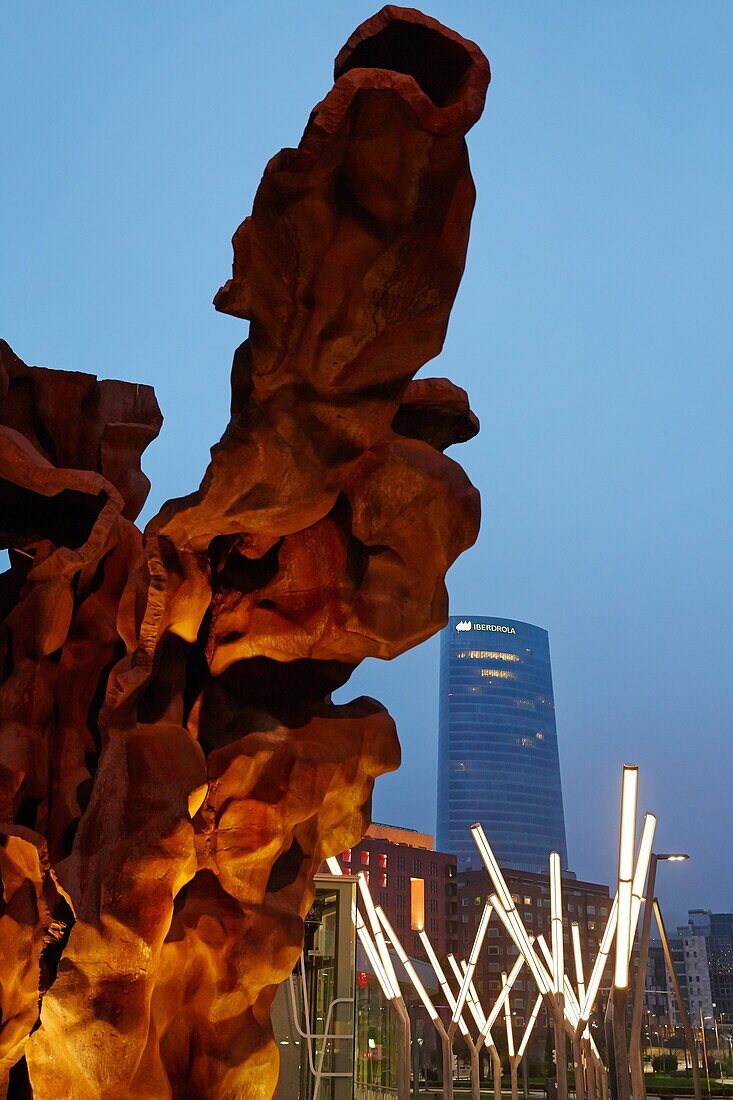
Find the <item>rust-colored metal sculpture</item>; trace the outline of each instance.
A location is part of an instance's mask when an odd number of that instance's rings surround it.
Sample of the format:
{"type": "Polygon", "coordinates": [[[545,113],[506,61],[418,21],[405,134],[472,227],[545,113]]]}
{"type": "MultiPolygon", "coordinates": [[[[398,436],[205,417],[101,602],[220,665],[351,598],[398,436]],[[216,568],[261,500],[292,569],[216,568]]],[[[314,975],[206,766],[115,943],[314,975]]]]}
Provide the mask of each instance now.
{"type": "Polygon", "coordinates": [[[394,722],[372,698],[337,706],[330,697],[365,656],[392,658],[436,632],[447,620],[446,569],[478,534],[479,498],[461,469],[441,452],[478,431],[464,393],[442,378],[411,381],[416,371],[439,352],[464,263],[474,194],[464,136],[482,110],[490,70],[479,48],[412,9],[388,7],[358,29],[337,57],[334,88],[313,112],[298,149],[281,151],[266,168],[251,214],[235,234],[233,277],[216,296],[217,309],[250,320],[249,337],[234,355],[231,420],[197,492],[167,504],[142,535],[133,523],[148,492],[139,457],[162,423],[150,388],[27,366],[0,344],[0,519],[11,568],[0,577],[0,877],[0,1081],[11,1095],[53,1099],[271,1098],[278,1074],[268,1015],[273,995],[298,958],[315,873],[322,861],[364,835],[374,777],[399,765],[394,722]]]}

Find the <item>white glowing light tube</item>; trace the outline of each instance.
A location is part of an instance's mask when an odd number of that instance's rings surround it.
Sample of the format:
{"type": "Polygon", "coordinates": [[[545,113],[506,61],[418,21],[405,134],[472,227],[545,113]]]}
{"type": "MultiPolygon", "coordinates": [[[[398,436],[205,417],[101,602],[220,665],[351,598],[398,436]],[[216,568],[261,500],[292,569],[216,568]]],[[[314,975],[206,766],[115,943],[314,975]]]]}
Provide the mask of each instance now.
{"type": "Polygon", "coordinates": [[[510,1001],[509,992],[507,986],[507,976],[506,972],[502,972],[502,987],[507,989],[507,994],[504,1005],[504,1012],[507,1041],[507,1047],[509,1058],[512,1059],[515,1053],[510,1001]]]}
{"type": "Polygon", "coordinates": [[[379,954],[384,972],[391,987],[394,998],[401,998],[401,991],[399,985],[384,937],[382,929],[369,889],[364,873],[360,872],[358,876],[358,884],[379,954]]]}
{"type": "MultiPolygon", "coordinates": [[[[448,983],[444,972],[424,929],[419,932],[419,936],[440,986],[451,1010],[455,1012],[456,1000],[448,983]]],[[[453,1022],[458,1024],[461,1034],[465,1036],[469,1035],[469,1030],[464,1020],[462,1014],[456,1021],[454,1018],[453,1022]]]]}
{"type": "Polygon", "coordinates": [[[490,1030],[500,1013],[512,987],[521,969],[525,962],[524,956],[520,954],[510,972],[508,977],[506,986],[502,989],[494,1005],[487,1016],[482,1031],[484,1038],[488,1039],[490,1030]]]}
{"type": "Polygon", "coordinates": [[[524,1054],[543,1003],[543,998],[542,994],[538,994],[518,1050],[517,1055],[521,1059],[524,1054]]]}
{"type": "MultiPolygon", "coordinates": [[[[566,973],[563,973],[562,987],[562,991],[564,995],[564,1014],[570,1025],[574,1029],[578,1026],[580,1013],[580,1007],[569,979],[566,973]]],[[[542,934],[536,940],[546,961],[551,965],[553,960],[552,954],[542,934]]]]}
{"type": "Polygon", "coordinates": [[[579,926],[577,922],[573,922],[571,926],[571,936],[572,940],[578,997],[579,1004],[582,1006],[585,1000],[585,989],[584,972],[580,937],[579,926]]]}
{"type": "Polygon", "coordinates": [[[498,863],[480,824],[474,824],[471,828],[471,832],[492,881],[496,893],[507,911],[511,911],[514,903],[512,897],[498,863]]]}
{"type": "Polygon", "coordinates": [[[616,931],[618,912],[618,895],[613,901],[606,926],[603,933],[586,991],[586,995],[581,1011],[581,1019],[587,1023],[590,1018],[613,942],[616,931]]]}
{"type": "MultiPolygon", "coordinates": [[[[469,990],[467,998],[467,1003],[473,1003],[476,1007],[478,1017],[481,1021],[478,1027],[482,1028],[486,1019],[474,982],[470,981],[469,990]]],[[[464,976],[465,976],[467,968],[467,963],[463,959],[460,966],[464,976]]]]}
{"type": "Polygon", "coordinates": [[[388,919],[381,908],[377,907],[376,912],[377,916],[392,944],[396,953],[416,991],[432,1020],[435,1024],[439,1017],[432,1001],[392,927],[388,919]]]}
{"type": "MultiPolygon", "coordinates": [[[[481,1010],[481,1005],[476,1003],[473,997],[470,996],[466,998],[466,1006],[473,1017],[473,1021],[480,1031],[484,1021],[483,1013],[481,1010]]],[[[448,964],[453,972],[453,976],[459,984],[459,990],[463,979],[463,977],[466,972],[460,968],[456,960],[452,955],[448,955],[448,964]]],[[[449,1008],[452,1008],[454,1016],[456,1011],[456,1001],[454,998],[452,1003],[448,1002],[449,1008]]]]}
{"type": "Polygon", "coordinates": [[[549,994],[552,990],[552,981],[548,972],[541,963],[532,947],[532,943],[515,911],[514,916],[506,910],[502,902],[497,895],[492,895],[490,900],[501,921],[526,962],[539,989],[544,994],[549,994]]]}
{"type": "Polygon", "coordinates": [[[487,902],[482,913],[470,954],[465,975],[461,984],[452,1019],[455,1024],[461,1015],[473,977],[485,936],[492,911],[491,903],[487,902]]]}
{"type": "Polygon", "coordinates": [[[632,883],[632,905],[629,950],[629,959],[631,958],[633,944],[644,894],[657,821],[656,817],[652,814],[646,813],[632,883]]]}
{"type": "Polygon", "coordinates": [[[634,857],[638,784],[638,767],[631,765],[624,765],[622,782],[621,815],[619,839],[618,882],[618,910],[614,978],[614,986],[619,989],[628,988],[629,964],[629,951],[631,940],[632,898],[632,881],[634,870],[634,857]]]}
{"type": "Polygon", "coordinates": [[[551,960],[551,968],[553,979],[553,990],[557,995],[562,991],[564,970],[564,952],[562,906],[561,865],[560,857],[557,852],[551,852],[549,859],[551,926],[552,955],[551,960]]]}

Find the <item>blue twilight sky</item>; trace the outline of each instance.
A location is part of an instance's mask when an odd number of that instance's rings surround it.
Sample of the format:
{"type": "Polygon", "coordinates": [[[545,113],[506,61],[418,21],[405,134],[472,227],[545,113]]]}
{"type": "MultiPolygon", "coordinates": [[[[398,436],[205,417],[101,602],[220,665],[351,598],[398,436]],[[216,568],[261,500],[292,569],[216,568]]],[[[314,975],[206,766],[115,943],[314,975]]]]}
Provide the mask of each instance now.
{"type": "MultiPolygon", "coordinates": [[[[731,431],[731,140],[733,4],[687,0],[577,0],[538,4],[529,0],[430,0],[426,10],[482,44],[494,70],[485,117],[468,137],[478,192],[468,264],[442,357],[425,371],[447,375],[468,389],[483,426],[479,438],[454,452],[481,490],[485,514],[479,542],[450,573],[451,611],[525,619],[550,631],[571,866],[586,877],[611,880],[620,768],[625,759],[640,764],[642,805],[660,814],[659,848],[689,850],[692,862],[663,872],[661,890],[674,920],[689,906],[733,907],[731,859],[731,431]]],[[[248,211],[265,162],[283,146],[296,144],[312,106],[330,87],[333,56],[355,25],[376,9],[372,0],[271,0],[267,3],[128,0],[126,4],[36,2],[4,5],[0,17],[0,109],[4,168],[0,180],[0,332],[27,362],[153,383],[167,422],[144,462],[154,486],[145,519],[166,499],[195,487],[227,418],[229,360],[247,330],[242,322],[216,314],[209,302],[231,270],[230,235],[248,211]]],[[[438,645],[436,640],[392,664],[366,663],[349,686],[383,699],[398,720],[404,749],[403,769],[377,785],[375,818],[434,830],[438,645]]]]}

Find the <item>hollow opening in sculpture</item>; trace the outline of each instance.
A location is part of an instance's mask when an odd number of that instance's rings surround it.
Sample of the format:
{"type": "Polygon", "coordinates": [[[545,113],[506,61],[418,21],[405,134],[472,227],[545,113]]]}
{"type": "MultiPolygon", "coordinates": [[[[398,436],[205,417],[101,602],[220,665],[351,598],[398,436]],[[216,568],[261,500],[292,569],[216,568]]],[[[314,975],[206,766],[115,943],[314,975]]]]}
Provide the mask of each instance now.
{"type": "Polygon", "coordinates": [[[374,68],[397,72],[413,77],[423,91],[437,107],[445,107],[455,99],[463,78],[471,65],[471,59],[466,49],[431,27],[395,19],[374,35],[364,39],[356,46],[345,62],[337,71],[337,77],[355,68],[374,68]]]}

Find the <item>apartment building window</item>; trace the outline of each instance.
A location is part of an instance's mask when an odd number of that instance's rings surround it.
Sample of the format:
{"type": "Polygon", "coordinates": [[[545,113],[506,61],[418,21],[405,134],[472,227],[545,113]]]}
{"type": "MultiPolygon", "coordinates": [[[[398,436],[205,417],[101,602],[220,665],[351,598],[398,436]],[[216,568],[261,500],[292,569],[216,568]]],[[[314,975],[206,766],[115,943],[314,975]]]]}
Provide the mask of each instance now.
{"type": "Polygon", "coordinates": [[[424,880],[421,878],[410,878],[410,893],[411,929],[418,931],[424,927],[425,921],[425,899],[424,880]]]}
{"type": "Polygon", "coordinates": [[[396,856],[396,869],[400,871],[405,871],[405,856],[396,856]]]}
{"type": "Polygon", "coordinates": [[[413,861],[413,865],[412,869],[414,874],[421,874],[421,860],[416,857],[413,861]]]}
{"type": "Polygon", "coordinates": [[[370,855],[368,850],[362,850],[360,854],[360,861],[362,866],[369,866],[370,860],[370,855]]]}
{"type": "Polygon", "coordinates": [[[346,864],[351,864],[351,849],[346,849],[342,854],[342,862],[346,864]]]}

